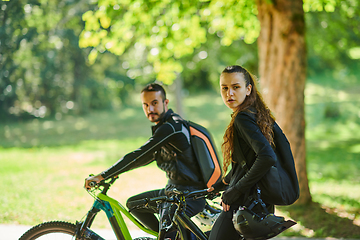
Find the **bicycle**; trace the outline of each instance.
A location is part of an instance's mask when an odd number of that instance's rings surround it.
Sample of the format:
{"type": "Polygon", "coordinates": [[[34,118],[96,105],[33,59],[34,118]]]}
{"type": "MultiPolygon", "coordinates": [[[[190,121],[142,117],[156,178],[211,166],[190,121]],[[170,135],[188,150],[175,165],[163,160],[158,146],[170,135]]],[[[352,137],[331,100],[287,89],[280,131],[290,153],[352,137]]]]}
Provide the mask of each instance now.
{"type": "MultiPolygon", "coordinates": [[[[170,196],[162,196],[154,198],[138,200],[134,207],[128,210],[120,203],[107,195],[108,190],[118,177],[114,177],[105,181],[105,179],[99,183],[91,182],[92,191],[88,191],[94,198],[95,200],[91,208],[87,213],[84,221],[77,221],[75,224],[63,221],[52,221],[42,223],[31,228],[21,236],[19,240],[29,240],[52,239],[56,236],[60,239],[93,240],[105,240],[96,233],[90,228],[98,212],[104,211],[109,221],[115,235],[118,240],[131,240],[132,238],[124,220],[123,214],[140,229],[144,232],[153,236],[155,238],[147,237],[134,238],[137,240],[163,240],[167,231],[171,228],[175,228],[178,232],[178,237],[182,240],[190,240],[186,233],[187,230],[191,231],[198,239],[207,240],[208,236],[186,215],[184,209],[185,203],[185,199],[190,198],[199,198],[214,199],[216,193],[205,190],[207,189],[190,192],[181,192],[174,190],[170,196]],[[158,204],[169,203],[177,208],[173,214],[171,224],[161,228],[158,233],[147,228],[141,223],[131,214],[131,210],[135,208],[145,207],[149,204],[154,202],[158,204]],[[102,191],[96,195],[93,192],[97,190],[102,191]]],[[[212,224],[221,210],[213,207],[207,204],[205,209],[195,217],[200,220],[202,225],[212,224]]]]}

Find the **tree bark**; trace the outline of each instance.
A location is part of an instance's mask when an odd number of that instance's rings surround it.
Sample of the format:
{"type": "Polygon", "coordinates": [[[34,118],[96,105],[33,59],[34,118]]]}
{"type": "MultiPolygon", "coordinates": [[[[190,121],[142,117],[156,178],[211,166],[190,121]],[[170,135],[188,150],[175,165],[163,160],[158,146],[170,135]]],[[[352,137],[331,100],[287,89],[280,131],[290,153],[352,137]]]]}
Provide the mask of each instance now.
{"type": "Polygon", "coordinates": [[[260,90],[262,93],[265,101],[274,114],[277,121],[288,138],[293,152],[300,188],[300,197],[297,204],[305,204],[311,202],[311,196],[308,183],[306,164],[305,130],[304,105],[304,92],[306,76],[306,57],[305,26],[303,6],[303,0],[257,0],[258,13],[258,17],[261,27],[260,35],[258,39],[260,90]]]}

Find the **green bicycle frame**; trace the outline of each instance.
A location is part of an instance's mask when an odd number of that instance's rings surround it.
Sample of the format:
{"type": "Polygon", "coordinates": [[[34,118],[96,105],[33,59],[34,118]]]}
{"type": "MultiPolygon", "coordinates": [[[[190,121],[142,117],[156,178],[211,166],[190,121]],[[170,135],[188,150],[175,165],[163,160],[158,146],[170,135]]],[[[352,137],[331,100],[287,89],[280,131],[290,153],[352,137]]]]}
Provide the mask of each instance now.
{"type": "MultiPolygon", "coordinates": [[[[98,212],[104,211],[116,236],[117,240],[132,240],[132,238],[122,215],[124,215],[140,229],[146,233],[156,237],[158,239],[164,239],[167,230],[165,228],[160,230],[159,233],[147,228],[134,217],[127,209],[114,199],[106,195],[108,189],[115,179],[113,179],[109,184],[105,185],[103,191],[96,196],[92,207],[89,211],[84,222],[78,222],[77,224],[76,236],[81,238],[82,237],[90,238],[91,239],[104,240],[90,229],[94,219],[98,212]]],[[[147,199],[144,203],[155,202],[160,203],[169,201],[177,205],[177,208],[173,216],[173,220],[178,229],[181,239],[189,240],[193,237],[188,235],[188,231],[192,232],[198,239],[207,240],[208,238],[204,232],[185,214],[183,207],[185,200],[185,196],[180,196],[181,198],[170,199],[164,196],[147,199]]],[[[190,192],[186,197],[194,197],[198,194],[204,195],[204,193],[208,194],[207,189],[190,192]]]]}
{"type": "Polygon", "coordinates": [[[147,233],[156,237],[158,236],[158,232],[149,229],[144,226],[127,211],[124,206],[114,199],[104,194],[99,193],[93,204],[92,210],[90,210],[86,221],[91,222],[96,214],[99,210],[103,210],[108,218],[114,232],[118,240],[132,240],[132,238],[122,215],[123,214],[138,227],[143,231],[147,233]]]}

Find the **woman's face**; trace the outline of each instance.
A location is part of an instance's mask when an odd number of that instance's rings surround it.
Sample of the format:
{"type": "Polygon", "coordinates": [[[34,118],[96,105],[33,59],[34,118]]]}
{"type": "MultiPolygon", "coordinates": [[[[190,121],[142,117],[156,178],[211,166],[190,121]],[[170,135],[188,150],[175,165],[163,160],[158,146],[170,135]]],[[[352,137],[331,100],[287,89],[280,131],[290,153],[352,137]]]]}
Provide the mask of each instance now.
{"type": "Polygon", "coordinates": [[[244,74],[242,73],[234,72],[236,73],[222,73],[220,77],[220,85],[221,95],[224,102],[226,106],[235,111],[240,104],[244,102],[245,98],[250,95],[252,87],[250,83],[247,87],[246,82],[244,78],[244,74]]]}

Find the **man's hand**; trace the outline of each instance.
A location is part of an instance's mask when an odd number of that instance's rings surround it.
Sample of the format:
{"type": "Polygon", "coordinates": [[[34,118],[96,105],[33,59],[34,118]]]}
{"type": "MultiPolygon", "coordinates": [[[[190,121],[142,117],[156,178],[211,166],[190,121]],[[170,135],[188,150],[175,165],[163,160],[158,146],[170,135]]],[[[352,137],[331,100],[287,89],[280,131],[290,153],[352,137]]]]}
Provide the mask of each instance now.
{"type": "Polygon", "coordinates": [[[226,188],[228,184],[226,183],[225,182],[223,178],[222,180],[214,184],[209,188],[206,190],[209,192],[211,192],[215,190],[215,191],[219,192],[225,190],[225,188],[226,188]]]}
{"type": "Polygon", "coordinates": [[[89,190],[92,188],[89,186],[90,182],[94,182],[98,183],[102,180],[104,179],[101,175],[100,173],[99,175],[93,176],[89,176],[89,177],[85,179],[85,183],[84,188],[88,190],[89,190]]]}

